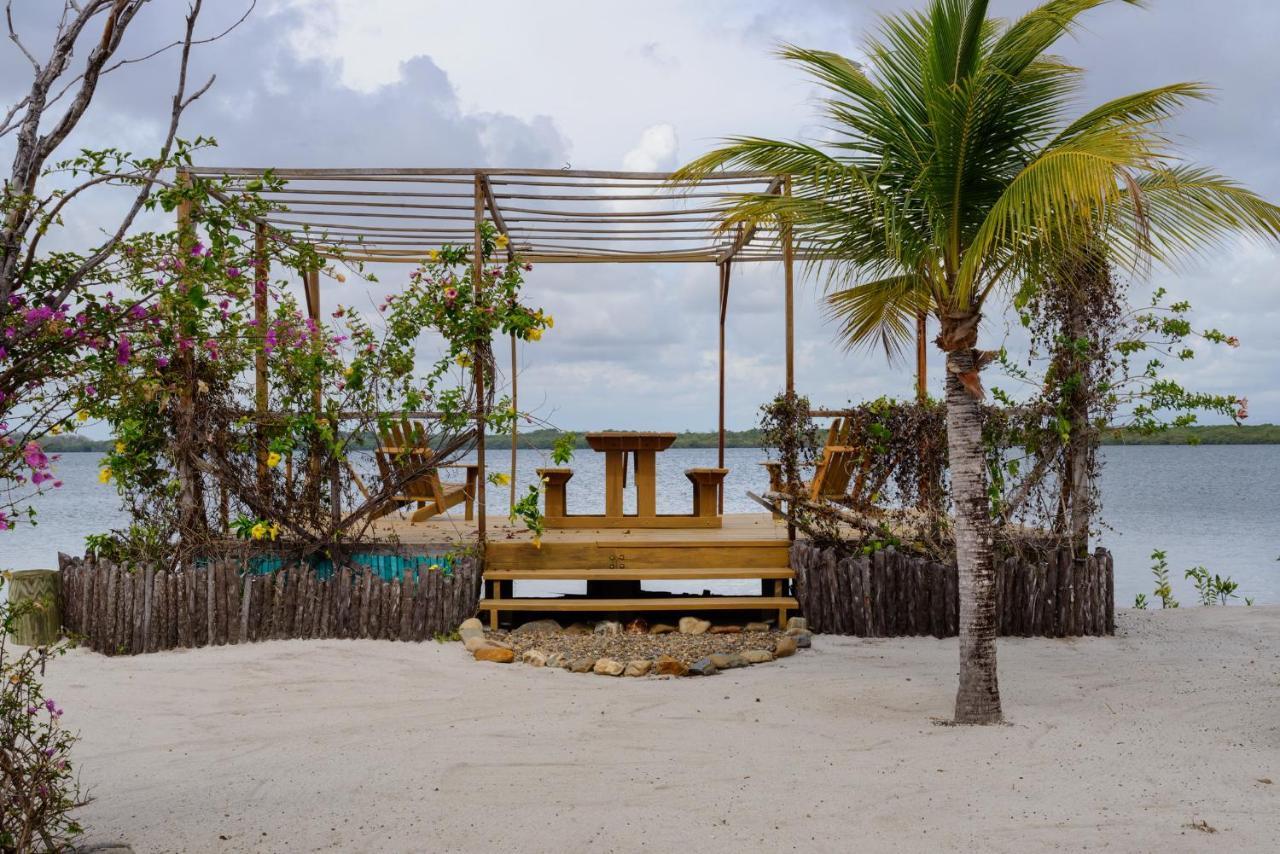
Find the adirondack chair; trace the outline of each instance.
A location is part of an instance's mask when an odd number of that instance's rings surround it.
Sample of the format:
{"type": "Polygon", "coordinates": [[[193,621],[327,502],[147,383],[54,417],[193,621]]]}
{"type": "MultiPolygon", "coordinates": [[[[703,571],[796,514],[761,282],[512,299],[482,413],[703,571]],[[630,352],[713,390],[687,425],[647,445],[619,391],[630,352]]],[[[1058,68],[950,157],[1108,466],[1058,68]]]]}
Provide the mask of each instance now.
{"type": "MultiPolygon", "coordinates": [[[[845,418],[836,418],[830,425],[822,453],[816,464],[814,476],[802,485],[800,495],[811,501],[827,500],[845,503],[850,499],[849,485],[855,469],[860,469],[859,486],[870,461],[865,459],[860,462],[862,455],[860,448],[850,445],[851,421],[845,418]]],[[[787,488],[782,479],[781,461],[771,461],[761,463],[768,471],[771,492],[786,492],[787,488]]]]}
{"type": "MultiPolygon", "coordinates": [[[[421,424],[404,420],[379,433],[379,446],[375,451],[375,457],[383,483],[399,483],[399,491],[372,512],[371,518],[377,519],[415,504],[417,508],[409,519],[412,524],[442,513],[461,502],[465,504],[465,520],[473,519],[478,464],[460,464],[431,465],[435,452],[429,447],[421,424]],[[439,476],[439,468],[463,468],[466,473],[464,483],[442,482],[439,476]]],[[[366,499],[372,495],[352,468],[353,480],[366,499]]]]}

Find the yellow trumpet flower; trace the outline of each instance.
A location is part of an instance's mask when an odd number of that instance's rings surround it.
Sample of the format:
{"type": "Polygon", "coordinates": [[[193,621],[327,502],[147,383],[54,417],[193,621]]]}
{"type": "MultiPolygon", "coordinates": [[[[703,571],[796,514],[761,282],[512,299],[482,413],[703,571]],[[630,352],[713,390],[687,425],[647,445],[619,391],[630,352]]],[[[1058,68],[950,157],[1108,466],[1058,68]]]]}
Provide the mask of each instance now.
{"type": "Polygon", "coordinates": [[[108,483],[112,479],[113,473],[109,467],[105,467],[100,470],[98,477],[100,483],[104,484],[108,483]]]}
{"type": "Polygon", "coordinates": [[[89,416],[88,411],[81,410],[76,413],[77,420],[83,422],[88,420],[89,416]]]}
{"type": "Polygon", "coordinates": [[[546,315],[545,319],[547,328],[554,328],[555,323],[554,321],[554,317],[550,315],[546,315]]]}
{"type": "Polygon", "coordinates": [[[543,334],[542,330],[535,327],[529,330],[529,339],[536,342],[540,340],[543,334]]]}
{"type": "Polygon", "coordinates": [[[440,258],[440,254],[439,250],[434,249],[429,251],[428,257],[431,262],[437,262],[440,258]]]}
{"type": "Polygon", "coordinates": [[[509,240],[507,234],[499,234],[495,241],[496,246],[501,249],[501,248],[505,248],[508,244],[509,240]]]}
{"type": "Polygon", "coordinates": [[[258,522],[250,530],[251,537],[255,540],[261,540],[267,531],[267,527],[262,522],[258,522]]]}
{"type": "Polygon", "coordinates": [[[511,476],[505,472],[497,472],[493,478],[495,484],[503,486],[509,485],[511,482],[511,476]]]}
{"type": "Polygon", "coordinates": [[[119,454],[123,454],[126,449],[125,443],[121,441],[117,441],[115,444],[115,453],[119,454]]]}
{"type": "Polygon", "coordinates": [[[278,453],[273,451],[268,454],[266,461],[267,466],[273,468],[279,464],[281,460],[281,455],[278,453]]]}

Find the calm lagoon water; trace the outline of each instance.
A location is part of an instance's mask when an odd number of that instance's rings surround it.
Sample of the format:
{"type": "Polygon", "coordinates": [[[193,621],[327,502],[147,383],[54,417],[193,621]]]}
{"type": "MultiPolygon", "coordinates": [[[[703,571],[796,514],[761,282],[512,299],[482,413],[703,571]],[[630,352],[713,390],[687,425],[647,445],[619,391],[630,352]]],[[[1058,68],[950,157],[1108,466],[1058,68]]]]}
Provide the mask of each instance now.
{"type": "MultiPolygon", "coordinates": [[[[1280,602],[1280,446],[1144,446],[1106,448],[1102,484],[1106,529],[1099,540],[1115,554],[1118,605],[1130,606],[1139,591],[1151,595],[1150,556],[1153,549],[1166,550],[1176,594],[1186,606],[1194,603],[1194,589],[1182,576],[1185,569],[1199,565],[1239,581],[1241,594],[1261,604],[1280,602]]],[[[0,568],[54,567],[58,551],[82,552],[84,536],[125,524],[114,487],[97,483],[98,454],[65,453],[56,466],[65,487],[39,499],[37,525],[0,533],[0,568]]],[[[689,467],[715,465],[715,450],[673,449],[657,455],[659,511],[687,512],[690,488],[682,472],[689,467]]],[[[744,493],[765,489],[764,471],[756,464],[765,457],[758,449],[728,449],[726,511],[740,513],[762,512],[744,493]]],[[[602,510],[603,456],[579,450],[572,464],[576,474],[569,485],[569,506],[576,511],[602,510]]],[[[520,451],[519,488],[533,482],[535,467],[551,465],[546,451],[520,451]]],[[[506,514],[507,489],[490,486],[487,503],[491,514],[506,514]]],[[[509,450],[490,449],[489,465],[508,466],[509,450]]],[[[634,501],[633,490],[628,490],[629,509],[634,501]]]]}

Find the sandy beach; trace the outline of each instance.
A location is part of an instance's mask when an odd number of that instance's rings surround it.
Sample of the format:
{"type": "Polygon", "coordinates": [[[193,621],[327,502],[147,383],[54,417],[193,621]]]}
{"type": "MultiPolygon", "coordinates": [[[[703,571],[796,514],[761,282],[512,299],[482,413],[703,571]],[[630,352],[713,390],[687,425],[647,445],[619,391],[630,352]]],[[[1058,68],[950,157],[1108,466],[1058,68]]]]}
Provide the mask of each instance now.
{"type": "Polygon", "coordinates": [[[956,640],[815,638],[814,649],[773,664],[683,680],[621,679],[471,661],[458,644],[351,641],[289,641],[112,659],[78,650],[51,666],[46,687],[84,737],[75,754],[94,801],[82,812],[90,843],[128,842],[137,852],[166,851],[1002,851],[1273,851],[1280,848],[1280,607],[1232,607],[1122,613],[1116,638],[1077,640],[1008,639],[999,645],[1007,726],[974,729],[939,724],[950,712],[955,683],[956,640]]]}

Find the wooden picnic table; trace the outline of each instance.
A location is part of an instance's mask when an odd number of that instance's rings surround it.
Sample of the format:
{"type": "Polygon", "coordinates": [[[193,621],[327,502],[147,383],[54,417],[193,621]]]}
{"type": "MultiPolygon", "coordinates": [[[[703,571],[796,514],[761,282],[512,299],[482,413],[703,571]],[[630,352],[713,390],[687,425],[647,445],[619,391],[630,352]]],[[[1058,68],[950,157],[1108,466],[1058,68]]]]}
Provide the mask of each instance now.
{"type": "Polygon", "coordinates": [[[656,517],[656,453],[666,450],[674,443],[677,434],[669,432],[608,431],[585,433],[585,439],[589,447],[605,454],[605,517],[621,518],[623,514],[623,494],[626,484],[626,454],[634,454],[635,477],[637,500],[637,517],[656,517]]]}

